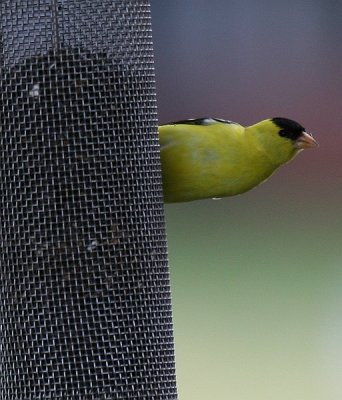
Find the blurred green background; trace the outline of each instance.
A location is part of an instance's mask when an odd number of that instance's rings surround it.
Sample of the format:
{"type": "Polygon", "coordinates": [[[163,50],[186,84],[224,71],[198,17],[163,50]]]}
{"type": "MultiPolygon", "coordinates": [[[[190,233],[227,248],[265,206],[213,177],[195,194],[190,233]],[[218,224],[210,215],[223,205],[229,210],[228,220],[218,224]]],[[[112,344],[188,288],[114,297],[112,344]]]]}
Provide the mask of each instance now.
{"type": "Polygon", "coordinates": [[[178,387],[180,399],[289,400],[336,400],[342,397],[342,170],[341,151],[342,101],[342,2],[330,0],[301,1],[296,0],[280,1],[175,0],[171,1],[151,0],[159,115],[161,124],[179,119],[210,116],[230,119],[247,125],[269,117],[283,116],[296,120],[312,132],[321,145],[318,150],[304,152],[256,189],[239,197],[171,205],[166,205],[166,213],[173,300],[178,387]]]}

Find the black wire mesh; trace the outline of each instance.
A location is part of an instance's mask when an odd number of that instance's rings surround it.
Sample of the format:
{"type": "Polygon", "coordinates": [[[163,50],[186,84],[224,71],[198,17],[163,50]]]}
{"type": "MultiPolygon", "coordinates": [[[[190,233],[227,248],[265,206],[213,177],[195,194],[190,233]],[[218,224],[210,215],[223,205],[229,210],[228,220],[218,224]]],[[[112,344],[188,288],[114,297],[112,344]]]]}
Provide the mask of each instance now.
{"type": "Polygon", "coordinates": [[[1,35],[0,230],[0,399],[9,400],[54,399],[176,399],[171,309],[156,124],[156,108],[149,7],[149,1],[103,0],[1,0],[1,35]]]}

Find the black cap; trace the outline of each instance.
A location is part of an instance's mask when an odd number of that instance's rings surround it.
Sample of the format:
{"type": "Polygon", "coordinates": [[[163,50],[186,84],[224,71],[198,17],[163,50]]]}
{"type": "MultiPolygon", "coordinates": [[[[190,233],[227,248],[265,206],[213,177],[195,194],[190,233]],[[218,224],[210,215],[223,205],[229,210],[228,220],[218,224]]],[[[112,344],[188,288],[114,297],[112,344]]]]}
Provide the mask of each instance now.
{"type": "Polygon", "coordinates": [[[280,129],[279,135],[295,141],[296,140],[297,140],[302,133],[305,132],[305,128],[298,123],[292,120],[285,118],[277,117],[272,119],[272,122],[276,124],[280,129]]]}

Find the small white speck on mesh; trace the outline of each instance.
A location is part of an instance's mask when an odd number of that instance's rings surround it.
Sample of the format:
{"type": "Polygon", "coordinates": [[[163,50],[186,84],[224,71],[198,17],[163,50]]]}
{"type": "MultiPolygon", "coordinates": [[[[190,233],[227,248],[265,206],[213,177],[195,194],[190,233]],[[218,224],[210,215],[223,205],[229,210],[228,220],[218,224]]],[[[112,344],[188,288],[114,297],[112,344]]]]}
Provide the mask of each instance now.
{"type": "Polygon", "coordinates": [[[40,95],[39,84],[34,84],[32,88],[29,93],[30,96],[33,97],[38,97],[40,95]]]}
{"type": "Polygon", "coordinates": [[[97,240],[92,240],[88,246],[86,247],[88,251],[92,251],[95,250],[98,245],[98,244],[97,240]]]}

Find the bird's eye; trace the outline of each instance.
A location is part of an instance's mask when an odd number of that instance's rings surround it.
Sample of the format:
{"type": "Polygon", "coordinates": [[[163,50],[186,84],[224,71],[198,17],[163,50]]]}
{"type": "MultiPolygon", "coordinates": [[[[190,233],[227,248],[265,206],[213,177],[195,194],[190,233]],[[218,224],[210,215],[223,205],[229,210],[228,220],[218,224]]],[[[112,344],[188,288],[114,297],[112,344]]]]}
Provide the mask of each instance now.
{"type": "Polygon", "coordinates": [[[287,134],[285,130],[280,130],[279,132],[279,136],[284,137],[288,136],[287,135],[287,134]]]}

